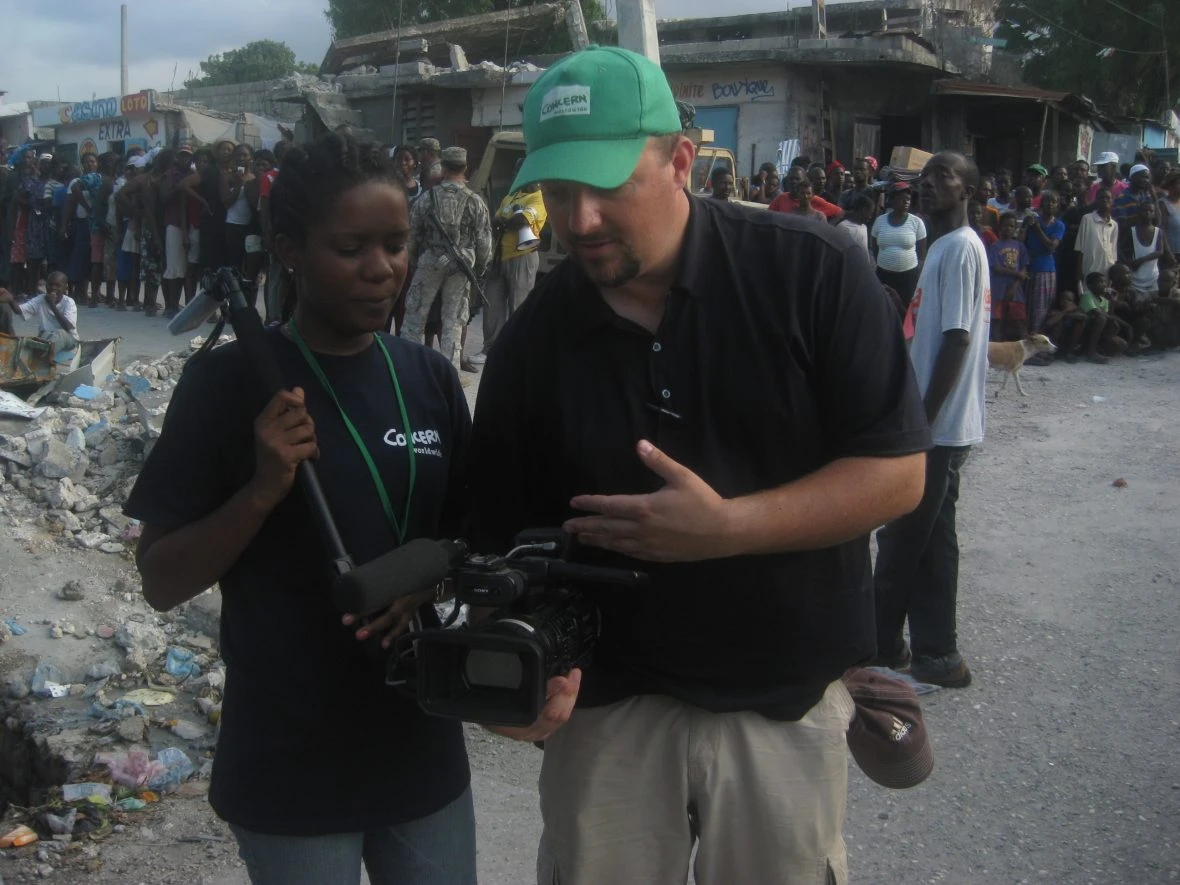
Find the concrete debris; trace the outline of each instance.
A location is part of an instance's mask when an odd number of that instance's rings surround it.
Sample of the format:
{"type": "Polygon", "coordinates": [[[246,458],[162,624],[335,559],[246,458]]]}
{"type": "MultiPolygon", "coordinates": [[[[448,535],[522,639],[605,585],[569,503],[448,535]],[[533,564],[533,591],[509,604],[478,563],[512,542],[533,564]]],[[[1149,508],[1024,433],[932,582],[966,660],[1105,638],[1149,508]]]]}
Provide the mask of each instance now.
{"type": "Polygon", "coordinates": [[[148,725],[147,721],[143,716],[134,715],[121,720],[117,723],[116,731],[123,740],[133,743],[141,742],[144,738],[146,734],[148,725]]]}
{"type": "Polygon", "coordinates": [[[88,595],[94,595],[96,591],[103,589],[101,583],[96,578],[89,578],[74,579],[67,582],[58,592],[58,598],[68,601],[78,601],[84,599],[88,595]]]}
{"type": "Polygon", "coordinates": [[[28,697],[31,692],[31,686],[30,681],[26,676],[19,674],[13,674],[8,677],[7,684],[7,688],[9,697],[16,700],[22,700],[28,697]]]}
{"type": "Polygon", "coordinates": [[[126,661],[135,668],[144,669],[166,653],[167,637],[162,629],[148,624],[129,621],[121,626],[114,636],[114,641],[126,651],[126,661]]]}
{"type": "Polygon", "coordinates": [[[190,353],[204,343],[200,338],[192,340],[189,352],[168,354],[154,362],[135,362],[110,377],[102,388],[87,391],[87,399],[63,392],[42,402],[45,407],[36,419],[0,418],[0,511],[15,527],[26,521],[46,529],[64,544],[124,556],[137,539],[140,525],[122,514],[122,508],[146,455],[160,432],[166,407],[190,353]]]}
{"type": "Polygon", "coordinates": [[[171,728],[172,733],[183,740],[196,740],[203,737],[208,734],[208,730],[205,726],[185,720],[178,720],[171,728]]]}
{"type": "Polygon", "coordinates": [[[90,665],[86,673],[86,678],[88,682],[93,682],[120,675],[122,671],[121,667],[116,663],[109,661],[104,661],[90,665]]]}

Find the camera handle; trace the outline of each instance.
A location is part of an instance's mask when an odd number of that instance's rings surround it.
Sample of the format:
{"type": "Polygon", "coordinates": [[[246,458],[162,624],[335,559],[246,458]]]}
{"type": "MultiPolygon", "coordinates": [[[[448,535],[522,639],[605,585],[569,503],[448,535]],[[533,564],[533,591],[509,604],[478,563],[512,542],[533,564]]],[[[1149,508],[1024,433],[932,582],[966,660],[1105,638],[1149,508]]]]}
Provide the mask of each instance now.
{"type": "MultiPolygon", "coordinates": [[[[247,303],[239,285],[237,275],[231,268],[223,267],[216,272],[217,281],[227,298],[230,321],[236,336],[263,385],[268,398],[286,387],[274,354],[267,342],[261,320],[256,310],[247,303]]],[[[335,579],[354,570],[354,563],[346,549],[332,514],[314,465],[310,460],[304,460],[297,466],[297,477],[306,499],[314,522],[328,553],[335,579]]]]}

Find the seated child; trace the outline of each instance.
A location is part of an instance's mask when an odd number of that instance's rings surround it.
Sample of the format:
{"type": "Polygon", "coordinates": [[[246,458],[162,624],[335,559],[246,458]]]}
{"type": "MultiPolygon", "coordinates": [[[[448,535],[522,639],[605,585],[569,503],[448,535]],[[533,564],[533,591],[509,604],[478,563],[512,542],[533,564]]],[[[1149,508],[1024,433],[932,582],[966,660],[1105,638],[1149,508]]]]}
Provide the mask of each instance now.
{"type": "Polygon", "coordinates": [[[1156,304],[1156,324],[1145,332],[1155,347],[1161,349],[1168,349],[1180,346],[1180,288],[1176,271],[1171,269],[1161,269],[1159,276],[1159,297],[1156,304]]]}
{"type": "Polygon", "coordinates": [[[1159,292],[1161,298],[1165,298],[1180,299],[1180,275],[1175,269],[1169,268],[1160,269],[1159,282],[1159,292]]]}
{"type": "Polygon", "coordinates": [[[1107,276],[1099,272],[1092,272],[1086,276],[1086,291],[1081,297],[1080,309],[1086,316],[1085,324],[1074,324],[1070,339],[1065,342],[1065,359],[1069,362],[1076,362],[1077,352],[1079,345],[1088,361],[1101,364],[1108,362],[1107,357],[1099,352],[1100,348],[1109,352],[1120,353],[1127,348],[1127,340],[1119,335],[1123,322],[1110,313],[1111,303],[1107,290],[1107,276]]]}

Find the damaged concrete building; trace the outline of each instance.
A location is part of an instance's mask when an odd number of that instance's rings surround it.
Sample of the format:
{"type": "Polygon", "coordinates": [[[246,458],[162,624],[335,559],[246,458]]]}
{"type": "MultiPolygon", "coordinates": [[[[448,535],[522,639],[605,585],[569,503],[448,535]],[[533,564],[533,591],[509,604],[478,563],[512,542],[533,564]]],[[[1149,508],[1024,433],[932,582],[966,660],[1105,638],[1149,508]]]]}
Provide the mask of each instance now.
{"type": "MultiPolygon", "coordinates": [[[[887,161],[894,146],[949,147],[972,153],[986,166],[1061,162],[1088,155],[1093,130],[1106,124],[1085,97],[1029,89],[1018,84],[1018,67],[993,37],[997,0],[863,0],[826,8],[821,0],[790,11],[710,18],[662,20],[658,24],[661,60],[676,97],[696,107],[696,125],[713,130],[718,144],[734,151],[742,175],[777,157],[780,143],[794,141],[798,153],[826,161],[872,155],[887,161]]],[[[568,45],[617,43],[617,24],[606,20],[584,25],[578,0],[565,0],[333,41],[317,77],[291,77],[276,90],[273,98],[304,105],[301,138],[347,123],[361,134],[392,144],[412,143],[427,135],[467,148],[474,166],[493,132],[520,127],[523,98],[542,70],[554,60],[554,35],[568,33],[568,45]]]]}

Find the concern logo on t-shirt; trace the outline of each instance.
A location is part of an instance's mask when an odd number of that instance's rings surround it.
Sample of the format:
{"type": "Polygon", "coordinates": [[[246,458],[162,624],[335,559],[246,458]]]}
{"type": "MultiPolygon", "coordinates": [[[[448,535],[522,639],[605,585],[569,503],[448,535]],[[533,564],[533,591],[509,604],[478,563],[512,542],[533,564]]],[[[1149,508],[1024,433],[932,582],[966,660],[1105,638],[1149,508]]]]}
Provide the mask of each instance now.
{"type": "Polygon", "coordinates": [[[412,433],[412,440],[407,440],[407,435],[395,427],[389,429],[383,437],[383,441],[386,445],[397,448],[405,448],[408,442],[412,442],[415,454],[437,457],[443,457],[441,436],[437,430],[419,430],[412,433]]]}
{"type": "Polygon", "coordinates": [[[555,86],[543,96],[540,114],[540,122],[551,118],[575,115],[590,115],[591,111],[590,100],[590,87],[582,85],[555,86]]]}

